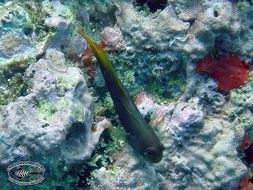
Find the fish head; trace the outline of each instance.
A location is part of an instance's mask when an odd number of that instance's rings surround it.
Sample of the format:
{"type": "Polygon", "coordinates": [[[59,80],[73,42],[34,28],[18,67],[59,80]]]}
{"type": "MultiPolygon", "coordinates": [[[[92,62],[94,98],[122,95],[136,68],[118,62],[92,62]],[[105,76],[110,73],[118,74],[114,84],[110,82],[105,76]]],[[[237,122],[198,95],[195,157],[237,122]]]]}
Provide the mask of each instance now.
{"type": "Polygon", "coordinates": [[[146,160],[153,163],[157,163],[161,161],[163,156],[163,152],[165,148],[164,147],[162,144],[157,145],[159,146],[150,146],[145,148],[143,154],[143,156],[145,159],[146,160]]]}

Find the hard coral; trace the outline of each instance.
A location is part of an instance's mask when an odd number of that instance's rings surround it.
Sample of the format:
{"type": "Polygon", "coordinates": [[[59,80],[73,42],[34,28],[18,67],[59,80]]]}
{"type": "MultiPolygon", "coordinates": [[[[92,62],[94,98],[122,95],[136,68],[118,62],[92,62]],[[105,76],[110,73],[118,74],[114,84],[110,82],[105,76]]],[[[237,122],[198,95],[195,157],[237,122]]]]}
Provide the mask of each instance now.
{"type": "Polygon", "coordinates": [[[218,89],[221,91],[227,91],[240,86],[244,84],[247,81],[249,74],[250,69],[248,65],[243,61],[239,59],[237,54],[235,53],[231,53],[231,54],[224,56],[215,57],[209,56],[209,55],[198,61],[197,64],[196,71],[199,72],[205,72],[207,73],[218,82],[218,89]]]}

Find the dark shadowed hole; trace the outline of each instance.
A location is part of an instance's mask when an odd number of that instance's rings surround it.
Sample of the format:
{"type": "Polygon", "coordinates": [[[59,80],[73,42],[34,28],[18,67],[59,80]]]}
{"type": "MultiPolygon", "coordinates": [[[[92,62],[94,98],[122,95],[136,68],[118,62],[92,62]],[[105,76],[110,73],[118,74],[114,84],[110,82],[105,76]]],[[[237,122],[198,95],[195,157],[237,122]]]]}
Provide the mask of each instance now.
{"type": "Polygon", "coordinates": [[[62,186],[58,186],[57,185],[56,190],[64,190],[64,187],[62,186]]]}
{"type": "Polygon", "coordinates": [[[191,19],[187,22],[189,22],[191,28],[193,26],[196,20],[195,18],[193,19],[191,19]]]}
{"type": "Polygon", "coordinates": [[[71,150],[72,149],[74,145],[78,146],[80,142],[79,143],[80,139],[81,137],[81,139],[86,137],[87,129],[85,125],[85,123],[79,122],[75,122],[77,123],[73,123],[71,128],[69,129],[69,133],[67,134],[65,142],[66,142],[64,146],[66,150],[67,149],[71,150]]]}
{"type": "Polygon", "coordinates": [[[155,12],[160,9],[161,10],[162,10],[166,7],[167,3],[167,0],[135,0],[134,3],[135,4],[138,6],[142,6],[146,4],[149,8],[151,12],[155,12]]]}
{"type": "Polygon", "coordinates": [[[219,16],[219,12],[216,10],[215,9],[213,13],[214,17],[218,17],[219,16]]]}
{"type": "MultiPolygon", "coordinates": [[[[104,155],[106,151],[106,147],[101,145],[102,144],[98,144],[95,151],[93,151],[93,152],[90,159],[86,162],[80,164],[74,165],[73,164],[71,171],[65,176],[70,175],[77,177],[77,181],[72,185],[78,189],[80,188],[85,189],[89,189],[89,188],[91,184],[88,183],[88,179],[91,175],[92,171],[102,167],[103,165],[102,161],[101,160],[96,162],[96,166],[89,165],[88,163],[93,162],[93,157],[97,154],[104,155]],[[78,176],[78,177],[76,176],[77,174],[78,176]]],[[[99,141],[101,142],[102,141],[106,144],[107,144],[112,140],[111,137],[111,136],[108,130],[105,130],[102,134],[99,141]]],[[[107,157],[109,163],[109,156],[108,158],[107,157]]]]}
{"type": "Polygon", "coordinates": [[[26,36],[31,36],[33,32],[33,28],[29,27],[25,27],[24,26],[23,31],[26,36]]]}

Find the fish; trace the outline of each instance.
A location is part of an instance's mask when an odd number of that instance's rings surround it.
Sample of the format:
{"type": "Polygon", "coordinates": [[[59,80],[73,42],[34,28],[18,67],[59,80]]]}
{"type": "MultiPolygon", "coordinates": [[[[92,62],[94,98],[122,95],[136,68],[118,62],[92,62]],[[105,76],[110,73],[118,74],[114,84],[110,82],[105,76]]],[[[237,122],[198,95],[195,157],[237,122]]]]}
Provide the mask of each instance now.
{"type": "Polygon", "coordinates": [[[79,28],[77,32],[84,38],[91,48],[96,58],[104,79],[109,92],[112,99],[121,124],[126,132],[127,141],[131,146],[135,152],[140,154],[147,161],[153,163],[157,163],[161,161],[163,156],[164,147],[157,136],[154,131],[147,123],[141,114],[131,98],[129,94],[118,77],[106,54],[104,50],[95,43],[79,28]]]}

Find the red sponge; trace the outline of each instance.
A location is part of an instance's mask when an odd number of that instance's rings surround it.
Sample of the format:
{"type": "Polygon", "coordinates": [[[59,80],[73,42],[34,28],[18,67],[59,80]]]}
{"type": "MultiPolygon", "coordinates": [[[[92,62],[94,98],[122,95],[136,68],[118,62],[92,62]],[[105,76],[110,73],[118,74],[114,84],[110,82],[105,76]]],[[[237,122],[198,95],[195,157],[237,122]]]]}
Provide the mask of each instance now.
{"type": "Polygon", "coordinates": [[[216,80],[218,85],[218,89],[221,91],[227,91],[234,88],[238,87],[242,85],[247,81],[249,74],[250,69],[249,65],[246,64],[246,62],[239,59],[237,54],[236,53],[232,53],[230,54],[225,56],[215,57],[210,56],[206,56],[197,62],[196,71],[199,72],[205,72],[209,74],[212,78],[216,80]]]}

